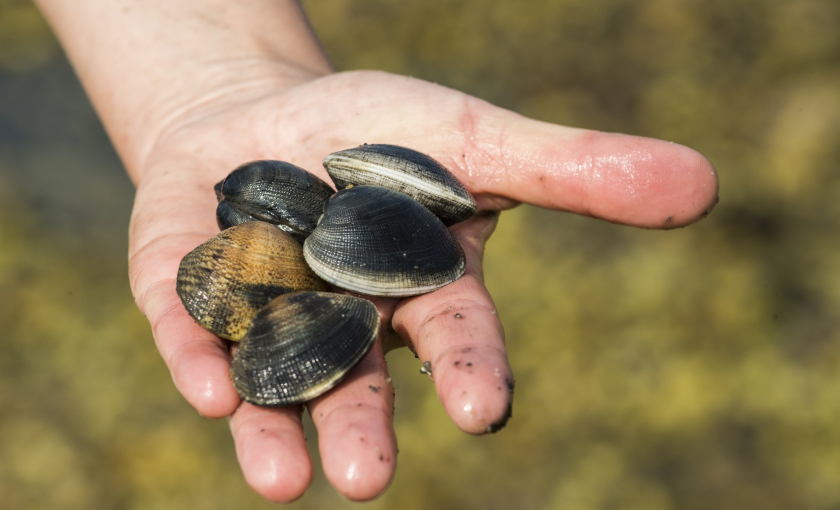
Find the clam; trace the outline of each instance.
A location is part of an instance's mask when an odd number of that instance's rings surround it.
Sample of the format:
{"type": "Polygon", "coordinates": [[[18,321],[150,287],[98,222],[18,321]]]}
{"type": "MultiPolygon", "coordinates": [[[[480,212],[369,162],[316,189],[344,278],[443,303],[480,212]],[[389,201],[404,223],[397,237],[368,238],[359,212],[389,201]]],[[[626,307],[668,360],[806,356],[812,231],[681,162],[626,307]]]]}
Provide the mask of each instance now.
{"type": "Polygon", "coordinates": [[[281,296],[273,300],[256,315],[250,328],[240,343],[232,361],[231,375],[234,386],[244,400],[260,406],[282,406],[295,404],[310,400],[332,388],[362,359],[372,346],[378,332],[379,315],[375,306],[367,300],[340,294],[317,292],[297,292],[281,296]]]}
{"type": "Polygon", "coordinates": [[[298,167],[289,163],[278,161],[263,160],[251,162],[240,166],[214,187],[219,203],[217,210],[217,221],[221,230],[247,221],[258,220],[268,222],[276,225],[302,243],[305,238],[314,228],[327,200],[335,192],[329,185],[313,175],[298,167]]]}
{"type": "Polygon", "coordinates": [[[355,186],[338,192],[331,198],[317,227],[305,241],[303,253],[308,264],[321,278],[339,287],[363,294],[381,296],[410,296],[432,291],[454,281],[463,274],[465,267],[465,255],[460,245],[452,234],[436,216],[405,194],[378,186],[355,186]]]}
{"type": "Polygon", "coordinates": [[[287,234],[269,223],[253,221],[226,229],[182,258],[177,277],[176,290],[188,312],[202,326],[223,338],[236,341],[242,338],[258,311],[275,297],[285,293],[302,290],[328,290],[329,286],[312,272],[303,259],[301,245],[287,234]]]}
{"type": "Polygon", "coordinates": [[[330,154],[324,158],[323,164],[338,189],[343,189],[350,185],[371,185],[385,187],[408,195],[438,216],[446,226],[466,220],[476,214],[477,208],[475,200],[460,182],[443,166],[431,157],[414,150],[398,146],[382,144],[366,144],[359,147],[330,154]]]}

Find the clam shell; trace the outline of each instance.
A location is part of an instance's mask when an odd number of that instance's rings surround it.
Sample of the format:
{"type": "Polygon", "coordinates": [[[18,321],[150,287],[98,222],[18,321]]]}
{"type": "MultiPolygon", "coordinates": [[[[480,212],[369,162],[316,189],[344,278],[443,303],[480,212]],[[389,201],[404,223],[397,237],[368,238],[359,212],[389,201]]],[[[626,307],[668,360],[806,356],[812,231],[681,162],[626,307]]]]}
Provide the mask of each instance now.
{"type": "Polygon", "coordinates": [[[327,204],[324,214],[318,226],[304,244],[304,257],[312,269],[323,279],[339,287],[363,294],[382,296],[409,296],[429,292],[454,281],[463,274],[465,267],[465,256],[460,244],[438,218],[408,196],[390,189],[373,186],[357,186],[337,192],[327,204]]]}
{"type": "Polygon", "coordinates": [[[350,185],[372,185],[385,187],[406,194],[426,207],[440,218],[446,226],[463,221],[475,215],[477,208],[475,200],[459,180],[438,162],[429,156],[414,150],[398,146],[381,144],[366,145],[334,153],[325,157],[323,164],[338,189],[343,189],[350,185]]]}
{"type": "Polygon", "coordinates": [[[316,292],[301,292],[279,296],[258,313],[232,360],[231,375],[234,386],[244,400],[260,406],[286,406],[310,400],[332,388],[362,359],[372,346],[378,332],[379,316],[376,307],[367,300],[345,295],[316,292]]]}
{"type": "Polygon", "coordinates": [[[237,168],[214,187],[217,197],[220,201],[217,211],[217,221],[221,230],[251,220],[265,221],[276,225],[297,239],[301,243],[314,228],[327,200],[334,192],[329,185],[313,175],[298,167],[289,163],[278,161],[264,160],[247,163],[237,168]]]}
{"type": "MultiPolygon", "coordinates": [[[[250,221],[264,221],[235,206],[227,200],[223,200],[218,203],[216,211],[217,224],[221,230],[250,221]]],[[[295,234],[284,230],[286,232],[295,237],[295,234]]]]}
{"type": "Polygon", "coordinates": [[[302,290],[328,290],[329,286],[310,270],[303,259],[301,245],[287,234],[268,223],[260,222],[247,222],[223,231],[182,258],[177,277],[176,290],[189,314],[201,325],[221,337],[231,340],[239,340],[245,333],[253,318],[261,308],[274,298],[285,293],[302,290]]]}

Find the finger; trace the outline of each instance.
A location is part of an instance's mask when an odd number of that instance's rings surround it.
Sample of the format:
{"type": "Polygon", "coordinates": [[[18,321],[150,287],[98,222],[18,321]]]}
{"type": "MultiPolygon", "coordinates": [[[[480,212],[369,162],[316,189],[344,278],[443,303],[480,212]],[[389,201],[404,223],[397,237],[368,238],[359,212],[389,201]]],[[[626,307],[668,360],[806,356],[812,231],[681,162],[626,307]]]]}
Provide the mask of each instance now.
{"type": "Polygon", "coordinates": [[[411,346],[422,362],[429,368],[440,400],[449,415],[462,430],[474,434],[494,432],[504,426],[511,413],[514,379],[508,362],[504,344],[504,332],[491,298],[483,284],[481,272],[481,260],[484,241],[491,234],[496,222],[496,215],[484,214],[452,228],[461,243],[467,256],[467,267],[465,275],[455,282],[432,293],[402,301],[396,309],[393,321],[395,329],[411,346]]]}
{"type": "Polygon", "coordinates": [[[236,446],[237,457],[245,479],[249,486],[268,500],[277,503],[289,503],[299,498],[310,484],[312,477],[312,466],[306,445],[301,418],[301,406],[285,408],[265,409],[243,402],[230,417],[230,427],[236,446]]]}
{"type": "Polygon", "coordinates": [[[229,415],[239,404],[239,398],[232,386],[229,375],[230,361],[226,344],[216,336],[200,327],[188,314],[175,290],[175,277],[178,265],[184,254],[206,239],[206,234],[196,234],[191,236],[171,236],[160,238],[148,244],[130,258],[130,277],[138,306],[150,322],[156,345],[172,376],[175,386],[190,404],[202,415],[209,418],[219,418],[229,415]]]}
{"type": "Polygon", "coordinates": [[[686,225],[708,214],[716,202],[718,189],[716,172],[710,162],[698,152],[680,145],[650,138],[569,128],[532,120],[483,103],[471,103],[461,122],[470,130],[465,144],[451,161],[459,174],[467,176],[467,184],[479,195],[499,196],[548,208],[570,211],[618,223],[654,228],[671,228],[686,225]]]}
{"type": "Polygon", "coordinates": [[[351,500],[362,501],[373,499],[386,490],[392,481],[396,467],[397,446],[393,425],[393,410],[394,394],[379,339],[371,351],[364,359],[337,388],[307,404],[314,422],[319,432],[319,447],[325,475],[330,482],[342,495],[351,500]]]}

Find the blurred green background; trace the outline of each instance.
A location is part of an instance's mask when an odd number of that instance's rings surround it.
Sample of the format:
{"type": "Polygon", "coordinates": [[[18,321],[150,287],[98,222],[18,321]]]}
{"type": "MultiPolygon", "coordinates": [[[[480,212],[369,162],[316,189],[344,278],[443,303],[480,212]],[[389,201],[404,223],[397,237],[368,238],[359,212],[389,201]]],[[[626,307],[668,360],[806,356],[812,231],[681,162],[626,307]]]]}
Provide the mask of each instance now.
{"type": "MultiPolygon", "coordinates": [[[[389,354],[397,394],[396,423],[400,447],[399,469],[391,489],[370,508],[535,509],[840,509],[840,158],[840,3],[835,0],[542,0],[536,1],[312,0],[304,2],[327,50],[339,69],[373,68],[411,75],[457,88],[528,116],[562,124],[662,138],[690,146],[709,156],[721,175],[720,204],[707,219],[686,229],[667,232],[637,230],[525,206],[504,214],[486,255],[487,280],[503,320],[517,384],[513,419],[501,433],[480,439],[465,435],[449,422],[413,356],[405,350],[389,354]]],[[[0,357],[0,509],[220,509],[269,507],[243,483],[225,421],[203,421],[177,394],[128,289],[125,250],[133,189],[48,27],[29,1],[0,0],[0,321],[5,352],[0,357]]],[[[317,465],[314,486],[292,508],[349,508],[325,481],[317,465]]]]}

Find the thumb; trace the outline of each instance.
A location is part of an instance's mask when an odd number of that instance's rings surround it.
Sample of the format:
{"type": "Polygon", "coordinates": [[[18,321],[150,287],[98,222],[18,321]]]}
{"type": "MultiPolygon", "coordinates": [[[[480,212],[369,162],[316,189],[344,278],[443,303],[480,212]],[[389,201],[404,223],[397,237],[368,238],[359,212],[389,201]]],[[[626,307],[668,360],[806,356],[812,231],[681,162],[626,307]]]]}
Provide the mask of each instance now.
{"type": "Polygon", "coordinates": [[[688,147],[656,139],[572,128],[536,121],[472,98],[467,102],[457,121],[464,133],[460,143],[440,148],[447,163],[478,197],[500,197],[541,207],[573,212],[618,223],[650,228],[674,228],[691,223],[705,216],[717,202],[718,184],[715,168],[704,156],[688,147]]]}

